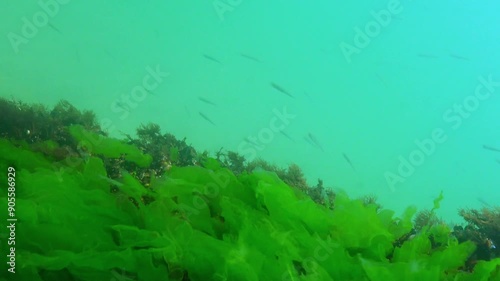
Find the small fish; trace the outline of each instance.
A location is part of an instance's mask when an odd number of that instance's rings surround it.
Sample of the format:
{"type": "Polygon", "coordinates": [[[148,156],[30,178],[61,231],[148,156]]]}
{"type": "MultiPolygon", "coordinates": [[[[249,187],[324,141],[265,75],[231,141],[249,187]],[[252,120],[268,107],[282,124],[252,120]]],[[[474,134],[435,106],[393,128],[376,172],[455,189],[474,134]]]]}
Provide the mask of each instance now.
{"type": "Polygon", "coordinates": [[[152,95],[157,95],[155,93],[149,90],[145,87],[143,87],[148,93],[152,95]]]}
{"type": "Polygon", "coordinates": [[[81,62],[81,58],[80,53],[78,49],[78,47],[75,51],[75,55],[76,61],[80,63],[81,62]]]}
{"type": "Polygon", "coordinates": [[[484,207],[491,208],[492,206],[482,198],[481,197],[477,197],[477,199],[483,206],[484,207]]]}
{"type": "Polygon", "coordinates": [[[219,60],[209,55],[205,54],[203,54],[203,57],[211,61],[215,62],[219,64],[222,64],[219,60]]]}
{"type": "Polygon", "coordinates": [[[130,107],[126,104],[120,101],[116,101],[115,104],[118,107],[122,109],[127,112],[130,112],[130,107]]]}
{"type": "Polygon", "coordinates": [[[115,61],[117,61],[116,57],[109,51],[105,49],[103,49],[103,52],[109,57],[115,61]]]}
{"type": "Polygon", "coordinates": [[[447,50],[450,57],[455,59],[460,60],[470,61],[470,59],[462,56],[458,55],[452,51],[451,50],[447,50]]]}
{"type": "Polygon", "coordinates": [[[467,58],[462,56],[451,53],[449,55],[450,57],[460,60],[469,61],[471,60],[467,58]]]}
{"type": "Polygon", "coordinates": [[[349,158],[344,152],[343,155],[344,158],[354,171],[357,172],[356,169],[349,158]]]}
{"type": "Polygon", "coordinates": [[[288,134],[281,130],[279,132],[284,136],[290,140],[290,141],[295,142],[293,139],[294,138],[291,138],[288,134]]]}
{"type": "Polygon", "coordinates": [[[294,98],[295,97],[286,90],[280,86],[273,82],[271,82],[270,85],[276,90],[290,97],[294,98]]]}
{"type": "Polygon", "coordinates": [[[51,23],[49,22],[47,25],[52,29],[58,33],[64,36],[64,34],[57,28],[51,23]]]}
{"type": "Polygon", "coordinates": [[[198,99],[203,102],[205,103],[213,106],[217,106],[216,104],[209,100],[199,96],[198,99]]]}
{"type": "Polygon", "coordinates": [[[304,140],[310,144],[311,146],[315,147],[316,146],[309,137],[310,136],[305,135],[307,136],[304,136],[304,140]]]}
{"type": "Polygon", "coordinates": [[[487,145],[483,145],[483,148],[489,150],[497,152],[500,152],[500,149],[492,147],[487,145]]]}
{"type": "Polygon", "coordinates": [[[308,133],[308,137],[314,146],[315,146],[320,149],[320,150],[324,152],[324,150],[320,143],[319,142],[316,138],[315,136],[310,133],[308,133]]]}
{"type": "Polygon", "coordinates": [[[499,165],[500,163],[500,159],[496,159],[496,161],[499,165]]]}
{"type": "Polygon", "coordinates": [[[310,102],[313,102],[313,100],[309,93],[305,91],[304,90],[304,95],[308,98],[310,102]]]}
{"type": "Polygon", "coordinates": [[[209,118],[203,113],[201,112],[199,112],[199,115],[204,119],[213,125],[216,126],[216,124],[209,118]]]}
{"type": "Polygon", "coordinates": [[[245,58],[259,63],[261,62],[258,58],[242,53],[240,53],[240,57],[241,56],[245,58]]]}
{"type": "Polygon", "coordinates": [[[380,82],[381,82],[386,89],[387,89],[389,88],[387,84],[380,74],[376,73],[375,74],[380,82]]]}

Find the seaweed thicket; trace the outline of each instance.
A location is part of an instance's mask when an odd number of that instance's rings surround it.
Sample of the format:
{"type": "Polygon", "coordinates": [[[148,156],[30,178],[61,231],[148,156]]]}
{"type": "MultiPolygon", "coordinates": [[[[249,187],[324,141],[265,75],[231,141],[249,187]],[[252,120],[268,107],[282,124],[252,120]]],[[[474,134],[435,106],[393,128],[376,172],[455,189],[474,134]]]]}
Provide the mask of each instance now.
{"type": "MultiPolygon", "coordinates": [[[[309,186],[300,168],[293,163],[284,169],[260,159],[248,162],[238,153],[222,149],[212,155],[208,152],[198,152],[184,140],[163,132],[157,124],[147,124],[139,127],[135,136],[125,135],[121,140],[109,137],[98,125],[92,112],[79,110],[63,100],[52,109],[39,105],[29,105],[13,100],[0,99],[0,144],[0,167],[5,170],[9,167],[16,168],[16,238],[17,280],[112,280],[119,277],[135,280],[176,280],[180,281],[233,280],[358,280],[362,281],[415,280],[439,281],[500,280],[500,262],[496,246],[499,242],[500,210],[494,207],[477,210],[460,210],[459,214],[465,219],[466,225],[450,227],[436,216],[443,196],[436,198],[433,209],[418,211],[411,206],[399,217],[379,204],[372,195],[353,200],[343,192],[334,192],[319,180],[315,186],[309,186]]],[[[0,277],[7,278],[8,271],[4,262],[0,267],[0,277]]],[[[0,199],[6,207],[9,194],[2,189],[0,199]]],[[[0,181],[7,182],[7,176],[2,172],[0,181]]],[[[0,213],[0,219],[6,221],[8,215],[0,213]]]]}

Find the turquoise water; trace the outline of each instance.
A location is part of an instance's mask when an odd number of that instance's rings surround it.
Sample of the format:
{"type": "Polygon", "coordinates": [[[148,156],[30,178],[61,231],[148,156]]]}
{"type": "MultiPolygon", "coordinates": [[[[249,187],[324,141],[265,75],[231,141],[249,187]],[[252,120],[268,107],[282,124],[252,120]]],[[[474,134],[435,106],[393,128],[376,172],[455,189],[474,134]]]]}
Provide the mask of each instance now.
{"type": "Polygon", "coordinates": [[[431,207],[433,199],[443,190],[445,198],[439,213],[448,220],[459,221],[456,212],[459,207],[475,207],[500,202],[500,153],[485,149],[483,145],[500,148],[500,73],[498,4],[493,1],[439,1],[368,1],[343,5],[330,1],[169,1],[0,1],[0,62],[0,95],[30,102],[41,102],[50,106],[64,98],[78,107],[94,110],[112,135],[120,136],[120,132],[131,133],[141,123],[154,122],[179,137],[184,137],[200,150],[218,151],[221,147],[241,153],[250,159],[260,157],[281,165],[298,163],[312,185],[321,177],[327,185],[346,190],[353,196],[376,194],[384,206],[399,211],[412,203],[422,208],[431,207]],[[253,137],[256,147],[244,140],[253,137]],[[398,171],[405,161],[411,162],[403,170],[398,171]],[[285,122],[273,120],[286,114],[285,122]],[[271,87],[273,82],[287,92],[271,87]],[[145,80],[150,92],[144,92],[145,80]]]}

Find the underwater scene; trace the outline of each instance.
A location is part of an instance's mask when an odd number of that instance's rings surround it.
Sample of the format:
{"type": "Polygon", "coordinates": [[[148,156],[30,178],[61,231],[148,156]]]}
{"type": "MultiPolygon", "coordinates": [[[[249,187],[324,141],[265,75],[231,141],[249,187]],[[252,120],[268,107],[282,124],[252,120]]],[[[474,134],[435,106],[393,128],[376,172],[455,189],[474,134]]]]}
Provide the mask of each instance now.
{"type": "Polygon", "coordinates": [[[71,0],[7,1],[0,1],[0,265],[0,280],[45,281],[294,281],[305,280],[366,281],[415,280],[434,281],[500,281],[500,75],[500,4],[495,1],[446,0],[304,1],[219,0],[197,1],[145,0],[71,0]]]}

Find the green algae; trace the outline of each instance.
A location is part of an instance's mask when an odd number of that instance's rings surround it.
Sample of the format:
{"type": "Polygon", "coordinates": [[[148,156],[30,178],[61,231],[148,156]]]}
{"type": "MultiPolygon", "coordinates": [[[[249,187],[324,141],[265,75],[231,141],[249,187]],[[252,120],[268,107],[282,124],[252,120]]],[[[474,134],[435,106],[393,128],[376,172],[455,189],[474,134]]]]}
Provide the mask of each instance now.
{"type": "MultiPolygon", "coordinates": [[[[146,187],[125,170],[121,172],[122,178],[108,179],[103,160],[90,155],[76,167],[59,163],[54,174],[54,165],[48,156],[32,151],[28,145],[16,145],[6,140],[0,140],[0,161],[2,168],[13,165],[18,169],[16,201],[18,205],[16,280],[112,280],[119,274],[133,280],[349,280],[498,280],[500,263],[498,259],[479,262],[473,273],[462,270],[467,258],[475,249],[471,242],[457,243],[447,226],[439,224],[425,227],[411,239],[405,239],[401,246],[394,243],[413,229],[412,219],[417,210],[411,206],[398,218],[391,210],[378,210],[375,205],[367,205],[342,193],[337,194],[333,209],[322,206],[292,189],[274,173],[262,170],[241,173],[238,177],[214,159],[206,158],[202,166],[173,167],[146,187]],[[152,197],[151,202],[146,203],[142,200],[145,196],[152,197]],[[113,187],[118,188],[118,193],[109,192],[113,187]]],[[[86,132],[82,127],[72,126],[70,132],[90,154],[113,158],[125,155],[126,160],[146,168],[152,160],[133,146],[113,139],[86,132]]],[[[437,212],[443,195],[435,199],[433,212],[437,212]]],[[[6,207],[7,193],[2,189],[0,200],[6,207]]],[[[0,276],[7,277],[4,262],[0,276]]],[[[6,220],[6,214],[2,213],[0,219],[6,220]]],[[[3,173],[0,180],[7,181],[3,173]]]]}
{"type": "Polygon", "coordinates": [[[146,167],[150,165],[152,161],[152,156],[143,154],[139,149],[132,145],[126,144],[121,141],[94,133],[85,130],[83,126],[79,125],[73,125],[69,127],[70,134],[79,142],[78,146],[81,151],[97,154],[101,154],[105,157],[110,158],[118,158],[123,157],[128,161],[135,163],[140,167],[146,167]]]}

